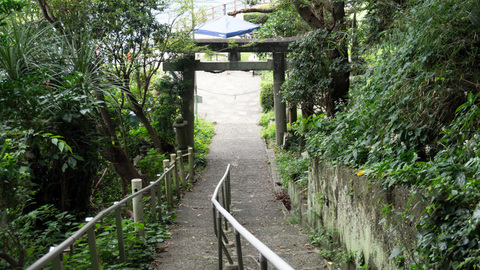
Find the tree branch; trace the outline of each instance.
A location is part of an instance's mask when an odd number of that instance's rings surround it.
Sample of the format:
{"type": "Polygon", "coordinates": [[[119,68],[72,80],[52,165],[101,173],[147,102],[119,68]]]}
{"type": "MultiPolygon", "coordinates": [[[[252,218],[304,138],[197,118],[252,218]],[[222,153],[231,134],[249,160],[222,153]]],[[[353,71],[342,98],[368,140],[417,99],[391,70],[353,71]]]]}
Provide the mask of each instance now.
{"type": "Polygon", "coordinates": [[[0,259],[3,259],[10,265],[15,269],[19,268],[23,268],[23,264],[22,266],[19,261],[17,261],[12,257],[6,253],[2,251],[0,251],[0,259]]]}
{"type": "Polygon", "coordinates": [[[40,8],[45,19],[55,26],[55,28],[59,30],[63,33],[64,30],[62,26],[59,22],[57,18],[51,13],[51,9],[46,0],[37,0],[37,2],[40,8]]]}
{"type": "Polygon", "coordinates": [[[307,24],[314,29],[317,29],[324,28],[324,23],[323,21],[318,19],[316,15],[316,12],[312,12],[312,11],[311,7],[310,7],[301,1],[299,0],[295,0],[294,3],[298,13],[307,24]]]}
{"type": "Polygon", "coordinates": [[[271,8],[248,8],[237,10],[230,12],[228,12],[228,15],[233,16],[235,16],[240,13],[251,13],[255,12],[262,13],[273,13],[271,12],[275,11],[275,7],[271,8]]]}

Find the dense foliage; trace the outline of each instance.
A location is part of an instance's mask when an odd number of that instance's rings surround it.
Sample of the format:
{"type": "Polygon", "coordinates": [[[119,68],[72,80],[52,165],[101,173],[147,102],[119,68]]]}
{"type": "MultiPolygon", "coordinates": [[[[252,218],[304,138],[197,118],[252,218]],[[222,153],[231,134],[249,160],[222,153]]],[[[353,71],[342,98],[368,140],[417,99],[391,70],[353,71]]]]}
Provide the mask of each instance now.
{"type": "Polygon", "coordinates": [[[273,82],[269,81],[262,81],[261,83],[260,96],[260,103],[263,112],[267,112],[273,110],[274,108],[274,99],[273,82]]]}
{"type": "MultiPolygon", "coordinates": [[[[360,174],[375,179],[388,190],[395,184],[410,187],[414,196],[420,197],[428,206],[421,217],[413,217],[406,208],[389,211],[391,218],[419,220],[417,247],[411,250],[401,247],[392,251],[390,258],[397,261],[400,269],[477,269],[480,264],[479,228],[480,216],[480,188],[478,181],[480,174],[480,159],[479,155],[480,99],[480,12],[478,1],[438,0],[363,0],[359,1],[346,1],[348,29],[344,32],[319,27],[291,46],[293,52],[288,56],[293,65],[282,91],[285,100],[301,105],[317,107],[296,124],[292,133],[302,135],[306,130],[306,148],[312,157],[357,168],[360,174]],[[338,59],[328,59],[328,50],[337,46],[336,38],[349,41],[353,83],[349,90],[348,103],[337,103],[335,118],[325,108],[326,97],[332,90],[333,73],[348,69],[348,65],[338,59]]],[[[279,152],[277,161],[286,179],[302,183],[299,170],[295,170],[299,155],[291,152],[279,152]]],[[[334,1],[299,1],[280,1],[281,5],[292,4],[310,26],[315,25],[308,18],[312,7],[331,6],[334,1]]],[[[261,32],[274,32],[282,23],[268,24],[268,19],[261,32]]],[[[268,139],[269,127],[266,113],[260,122],[264,127],[264,136],[268,139]]]]}
{"type": "Polygon", "coordinates": [[[332,106],[334,99],[333,94],[334,74],[349,72],[350,68],[349,63],[345,63],[342,58],[331,58],[327,56],[336,48],[332,44],[337,40],[342,38],[343,34],[335,34],[323,29],[318,29],[310,32],[302,39],[291,44],[292,51],[289,55],[288,61],[292,67],[289,71],[289,77],[282,86],[281,92],[283,99],[291,104],[300,104],[303,116],[307,118],[315,113],[315,111],[325,111],[332,115],[334,110],[332,106]]]}
{"type": "Polygon", "coordinates": [[[279,37],[288,37],[299,36],[309,31],[310,29],[307,23],[300,17],[296,11],[293,3],[289,1],[279,1],[274,12],[260,15],[257,15],[257,23],[262,23],[262,27],[261,27],[254,36],[264,38],[279,37]]]}
{"type": "MultiPolygon", "coordinates": [[[[129,179],[141,177],[148,181],[162,171],[161,162],[168,154],[162,151],[173,150],[175,141],[172,125],[174,119],[181,113],[184,84],[180,83],[182,75],[168,76],[158,71],[168,46],[171,58],[190,44],[182,41],[184,32],[171,33],[168,26],[156,22],[156,15],[166,6],[163,1],[20,1],[9,0],[0,2],[0,268],[22,268],[46,252],[46,247],[59,243],[78,221],[127,194],[129,179]]],[[[133,229],[128,235],[136,265],[121,265],[125,267],[143,267],[139,262],[148,264],[154,250],[134,238],[133,229]]],[[[198,130],[196,158],[203,162],[213,133],[208,124],[202,124],[198,130]]],[[[105,227],[99,240],[99,244],[112,245],[107,239],[115,234],[112,228],[105,227]]],[[[85,262],[86,244],[79,242],[77,248],[80,256],[71,260],[85,262]]],[[[166,234],[164,224],[156,224],[157,233],[166,234]]],[[[127,222],[126,228],[137,226],[127,222]]],[[[161,241],[164,236],[152,238],[161,241]]],[[[106,263],[115,264],[115,259],[111,260],[106,263]]]]}
{"type": "MultiPolygon", "coordinates": [[[[388,189],[393,185],[406,185],[430,204],[417,225],[419,232],[416,250],[406,250],[402,258],[421,269],[472,269],[479,266],[479,257],[480,188],[478,180],[480,176],[479,138],[480,116],[479,100],[480,88],[480,45],[479,41],[480,21],[480,10],[477,1],[433,0],[409,1],[407,9],[396,9],[395,19],[383,33],[378,46],[364,47],[365,62],[369,67],[364,75],[356,77],[350,92],[350,104],[333,118],[321,116],[312,118],[307,145],[309,152],[316,157],[364,169],[369,177],[375,178],[388,189]]],[[[402,255],[398,252],[392,256],[401,261],[402,255]]]]}
{"type": "Polygon", "coordinates": [[[94,60],[90,62],[90,72],[86,72],[85,60],[90,61],[94,50],[89,44],[84,44],[82,49],[70,44],[66,39],[56,34],[51,26],[40,24],[23,25],[18,20],[12,20],[7,27],[1,29],[6,37],[0,48],[0,68],[2,72],[1,89],[2,95],[0,116],[2,120],[0,132],[2,140],[2,165],[11,167],[2,172],[2,190],[13,196],[18,188],[17,182],[28,177],[31,182],[25,186],[35,186],[34,201],[39,204],[54,204],[63,210],[74,209],[79,213],[86,211],[88,204],[88,192],[85,188],[96,173],[97,163],[97,135],[93,113],[97,102],[91,98],[91,91],[102,91],[104,74],[98,69],[100,63],[94,60]],[[13,178],[9,174],[16,171],[23,177],[13,178]]]}

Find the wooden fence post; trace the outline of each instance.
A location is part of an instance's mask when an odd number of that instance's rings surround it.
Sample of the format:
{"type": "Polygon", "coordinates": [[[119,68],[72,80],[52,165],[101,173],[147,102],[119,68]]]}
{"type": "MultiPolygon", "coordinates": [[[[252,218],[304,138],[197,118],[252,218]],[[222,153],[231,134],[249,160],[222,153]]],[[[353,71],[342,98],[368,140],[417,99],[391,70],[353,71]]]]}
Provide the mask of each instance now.
{"type": "Polygon", "coordinates": [[[173,178],[175,186],[175,191],[177,196],[177,200],[181,199],[180,198],[180,193],[178,171],[178,167],[177,158],[176,154],[172,154],[170,155],[171,159],[170,163],[173,167],[174,165],[173,174],[173,178]]]}
{"type": "Polygon", "coordinates": [[[188,147],[188,151],[189,155],[188,156],[189,174],[189,181],[190,183],[194,183],[194,152],[192,147],[188,147]]]}
{"type": "Polygon", "coordinates": [[[179,162],[179,167],[180,171],[179,176],[181,180],[182,184],[182,188],[185,190],[187,189],[187,185],[185,177],[185,171],[183,159],[182,151],[177,151],[177,155],[179,162]]]}
{"type": "MultiPolygon", "coordinates": [[[[99,265],[97,248],[96,243],[95,230],[95,226],[92,226],[87,232],[87,236],[89,247],[90,256],[91,264],[91,269],[95,270],[99,270],[100,269],[99,265]]],[[[89,217],[85,219],[86,222],[90,222],[93,218],[89,217]]]]}
{"type": "MultiPolygon", "coordinates": [[[[134,218],[134,222],[139,223],[144,223],[143,198],[143,194],[137,196],[132,199],[133,209],[134,218]]],[[[131,180],[132,188],[132,193],[134,194],[140,190],[142,189],[142,179],[136,178],[131,180]]],[[[137,228],[138,233],[141,237],[145,238],[145,233],[143,229],[137,228]]]]}
{"type": "MultiPolygon", "coordinates": [[[[171,181],[171,177],[170,172],[165,174],[165,186],[167,201],[167,206],[169,211],[172,209],[173,205],[173,198],[171,181]]],[[[166,171],[169,169],[169,160],[167,159],[166,158],[163,162],[165,172],[166,171]]]]}
{"type": "MultiPolygon", "coordinates": [[[[120,262],[126,262],[126,258],[124,244],[123,233],[123,229],[121,213],[121,208],[116,208],[115,211],[115,215],[117,231],[118,248],[119,250],[120,262]]],[[[114,204],[117,204],[119,202],[114,202],[114,204]]]]}
{"type": "Polygon", "coordinates": [[[156,193],[157,197],[158,213],[158,222],[162,222],[163,221],[162,218],[162,185],[160,180],[157,185],[157,189],[156,193]]]}
{"type": "MultiPolygon", "coordinates": [[[[155,186],[151,189],[150,190],[151,194],[150,195],[150,205],[153,218],[155,220],[157,219],[157,215],[156,206],[157,206],[155,192],[156,194],[155,186]]],[[[154,183],[155,182],[150,182],[150,185],[153,185],[154,183]]]]}

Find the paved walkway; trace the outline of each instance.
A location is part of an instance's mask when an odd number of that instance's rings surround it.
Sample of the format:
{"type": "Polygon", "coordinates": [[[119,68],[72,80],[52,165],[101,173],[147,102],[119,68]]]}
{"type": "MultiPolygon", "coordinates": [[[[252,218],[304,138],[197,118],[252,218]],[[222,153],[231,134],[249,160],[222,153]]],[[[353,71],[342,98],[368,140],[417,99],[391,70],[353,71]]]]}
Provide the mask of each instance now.
{"type": "MultiPolygon", "coordinates": [[[[233,72],[218,74],[197,72],[198,95],[203,96],[203,103],[199,104],[198,111],[201,116],[217,123],[215,127],[216,133],[212,143],[210,152],[207,157],[208,165],[202,173],[198,176],[192,192],[187,192],[177,210],[178,220],[172,231],[172,238],[163,244],[164,252],[160,253],[158,269],[217,269],[217,249],[213,226],[212,210],[210,199],[216,185],[225,172],[227,165],[231,163],[232,213],[239,222],[292,266],[296,269],[326,269],[326,263],[310,245],[308,237],[295,225],[290,224],[286,218],[286,211],[283,205],[274,199],[264,143],[260,138],[260,127],[256,124],[261,112],[259,104],[259,77],[246,72],[233,72]]],[[[243,238],[245,269],[259,269],[258,254],[243,238]]]]}

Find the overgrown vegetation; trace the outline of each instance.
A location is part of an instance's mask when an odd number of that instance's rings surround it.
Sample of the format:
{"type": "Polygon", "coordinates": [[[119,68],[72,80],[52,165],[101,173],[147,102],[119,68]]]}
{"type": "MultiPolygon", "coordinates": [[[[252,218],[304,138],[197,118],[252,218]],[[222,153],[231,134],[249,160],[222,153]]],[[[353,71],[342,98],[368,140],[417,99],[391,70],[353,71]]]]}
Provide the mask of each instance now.
{"type": "MultiPolygon", "coordinates": [[[[26,214],[15,217],[15,212],[6,218],[11,219],[10,223],[0,225],[0,249],[14,259],[18,258],[18,265],[27,265],[32,263],[48,252],[49,247],[57,245],[67,238],[73,232],[85,224],[78,222],[78,218],[67,212],[61,212],[53,205],[44,205],[26,214]]],[[[155,258],[158,244],[169,238],[168,229],[175,219],[175,212],[162,211],[162,222],[155,221],[151,215],[147,216],[145,224],[137,224],[132,221],[129,210],[124,210],[123,227],[127,261],[121,264],[117,246],[117,235],[114,216],[110,214],[101,224],[97,224],[96,232],[100,263],[104,269],[132,268],[139,269],[145,269],[152,268],[151,263],[155,258]],[[141,226],[146,232],[146,243],[141,239],[135,229],[141,226]]],[[[195,127],[196,148],[195,157],[197,170],[206,165],[206,157],[210,143],[214,135],[213,124],[199,118],[195,127]]],[[[75,243],[73,252],[68,252],[64,258],[65,269],[90,269],[89,248],[86,238],[82,238],[75,243]]],[[[104,194],[92,199],[98,205],[110,205],[114,202],[121,199],[121,190],[115,183],[114,179],[104,179],[104,183],[95,187],[95,194],[104,194]]],[[[150,150],[138,165],[147,173],[155,176],[163,171],[162,161],[168,157],[154,150],[150,150]]],[[[0,261],[0,267],[8,268],[6,262],[12,263],[7,261],[0,261]]],[[[166,200],[163,199],[162,209],[167,209],[166,200]]],[[[146,205],[150,203],[149,196],[145,200],[146,205]]],[[[17,208],[22,210],[22,204],[17,208]]]]}
{"type": "MultiPolygon", "coordinates": [[[[97,248],[99,255],[99,263],[103,269],[151,269],[155,267],[151,264],[156,258],[157,245],[170,237],[167,230],[170,223],[173,222],[173,216],[168,216],[166,212],[164,214],[164,221],[159,223],[153,220],[151,216],[147,217],[145,224],[135,223],[129,219],[122,220],[122,226],[124,238],[125,253],[126,261],[121,263],[118,247],[117,229],[116,228],[114,216],[108,218],[104,221],[104,225],[96,224],[97,248]],[[145,230],[145,242],[138,234],[138,228],[145,230]]],[[[65,255],[63,260],[66,269],[90,269],[91,265],[87,239],[84,238],[77,241],[73,250],[65,255]]],[[[80,223],[77,228],[82,227],[86,223],[80,223]]]]}
{"type": "MultiPolygon", "coordinates": [[[[9,0],[0,2],[0,232],[0,268],[23,268],[47,252],[48,247],[58,243],[65,238],[65,233],[74,229],[77,223],[130,192],[129,181],[134,178],[152,180],[162,171],[161,162],[175,146],[175,137],[172,126],[173,120],[182,113],[184,85],[180,74],[164,74],[158,69],[167,49],[171,59],[190,47],[190,43],[183,40],[187,33],[180,31],[172,32],[168,25],[157,22],[155,15],[166,7],[162,1],[52,1],[21,1],[9,0]]],[[[133,239],[134,231],[127,232],[134,264],[116,266],[138,268],[149,264],[154,249],[133,239]]],[[[203,164],[214,129],[202,121],[196,130],[196,158],[203,164]]],[[[99,246],[112,247],[111,237],[115,234],[108,222],[99,229],[99,246]]],[[[149,237],[160,241],[165,237],[165,231],[172,215],[165,215],[164,222],[150,229],[163,235],[149,237]]],[[[82,255],[70,258],[77,264],[87,262],[85,242],[78,242],[75,251],[82,255]]],[[[115,255],[108,254],[110,247],[100,256],[106,263],[115,265],[115,255]]],[[[126,211],[125,229],[134,228],[126,211]]],[[[77,266],[86,269],[90,266],[77,266]]]]}
{"type": "MultiPolygon", "coordinates": [[[[345,250],[342,246],[339,240],[338,232],[330,231],[326,231],[324,228],[320,227],[313,230],[310,230],[308,235],[313,245],[320,247],[320,251],[319,254],[328,261],[333,267],[340,268],[345,267],[348,263],[352,261],[354,254],[345,250]]],[[[360,269],[364,269],[363,267],[360,269]]]]}
{"type": "Polygon", "coordinates": [[[201,118],[197,118],[195,122],[195,134],[194,138],[195,158],[196,166],[200,169],[206,165],[206,156],[208,153],[210,148],[210,144],[212,140],[214,135],[215,135],[214,124],[205,120],[201,118]]]}
{"type": "Polygon", "coordinates": [[[275,161],[278,167],[281,176],[283,181],[283,186],[287,187],[289,182],[293,182],[306,190],[308,186],[308,176],[307,178],[308,165],[310,160],[301,156],[298,152],[292,151],[282,151],[278,150],[276,154],[275,161]]]}
{"type": "MultiPolygon", "coordinates": [[[[346,22],[349,38],[341,31],[331,31],[331,27],[321,28],[310,25],[314,30],[294,47],[293,58],[296,65],[283,89],[285,100],[300,104],[319,100],[309,117],[295,126],[299,136],[306,130],[306,149],[313,158],[358,168],[366,176],[375,179],[388,190],[394,185],[406,186],[429,204],[417,223],[418,237],[417,247],[410,251],[403,247],[393,250],[390,257],[400,263],[398,268],[411,269],[474,269],[480,266],[479,226],[480,220],[480,188],[479,184],[480,168],[479,145],[480,107],[480,10],[477,1],[439,0],[391,0],[387,1],[365,0],[361,1],[335,1],[345,3],[350,14],[346,22]],[[342,60],[327,57],[338,37],[349,42],[354,79],[348,95],[348,103],[336,102],[335,117],[325,103],[334,83],[334,75],[344,69],[334,62],[342,60]]],[[[318,11],[334,2],[319,0],[315,1],[292,1],[300,15],[308,8],[318,5],[318,11]]]]}
{"type": "MultiPolygon", "coordinates": [[[[418,241],[416,250],[406,250],[414,259],[413,266],[422,269],[472,269],[480,265],[478,240],[480,208],[479,203],[480,188],[478,181],[480,175],[479,140],[480,111],[478,106],[480,89],[480,48],[479,44],[480,10],[476,1],[448,1],[427,0],[407,2],[407,10],[397,10],[390,28],[382,33],[382,38],[378,45],[372,48],[363,47],[366,65],[370,66],[364,75],[357,77],[350,93],[350,104],[333,118],[322,116],[313,118],[307,138],[307,148],[313,156],[364,169],[369,177],[377,179],[386,188],[396,185],[406,185],[430,204],[417,225],[418,241]]],[[[398,252],[394,257],[403,255],[398,252]]]]}

